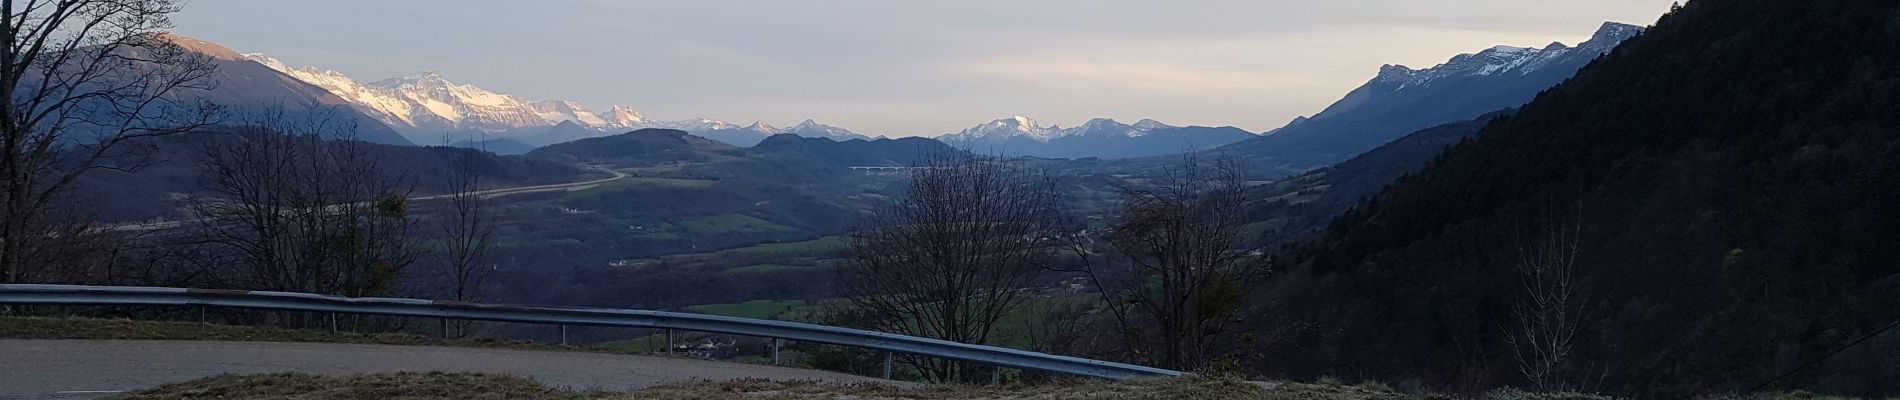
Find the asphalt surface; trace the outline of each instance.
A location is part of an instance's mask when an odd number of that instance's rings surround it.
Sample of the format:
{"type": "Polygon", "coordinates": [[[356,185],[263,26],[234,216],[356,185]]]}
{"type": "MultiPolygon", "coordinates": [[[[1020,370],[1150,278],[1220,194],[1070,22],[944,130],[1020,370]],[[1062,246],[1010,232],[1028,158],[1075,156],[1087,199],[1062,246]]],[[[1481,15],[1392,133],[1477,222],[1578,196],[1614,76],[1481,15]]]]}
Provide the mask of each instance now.
{"type": "Polygon", "coordinates": [[[874,382],[878,379],[831,372],[692,359],[572,352],[465,348],[434,346],[404,346],[314,343],[111,340],[0,340],[0,399],[85,399],[221,374],[288,373],[336,374],[439,371],[497,373],[530,378],[550,387],[574,389],[632,390],[660,384],[701,380],[722,381],[743,378],[845,382],[874,382]]]}
{"type": "MultiPolygon", "coordinates": [[[[485,199],[518,194],[562,191],[567,192],[590,190],[598,187],[603,184],[626,178],[628,174],[606,168],[590,167],[596,170],[613,174],[610,178],[579,182],[494,189],[478,191],[471,193],[485,199]]],[[[179,227],[189,221],[160,221],[156,222],[134,223],[103,227],[107,230],[125,232],[140,232],[179,227]]],[[[441,194],[442,195],[422,196],[411,198],[411,202],[426,201],[447,198],[451,195],[441,194]]]]}

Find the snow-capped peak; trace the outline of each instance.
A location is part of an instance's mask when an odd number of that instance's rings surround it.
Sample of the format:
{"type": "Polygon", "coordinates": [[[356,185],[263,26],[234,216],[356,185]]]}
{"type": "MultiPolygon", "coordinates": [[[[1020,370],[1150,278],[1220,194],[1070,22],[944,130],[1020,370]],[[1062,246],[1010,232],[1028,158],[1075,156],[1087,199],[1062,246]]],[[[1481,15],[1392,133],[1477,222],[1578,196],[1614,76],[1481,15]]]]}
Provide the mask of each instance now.
{"type": "MultiPolygon", "coordinates": [[[[253,53],[242,57],[329,91],[348,101],[356,108],[411,136],[423,137],[453,130],[480,130],[498,133],[509,132],[541,132],[530,128],[554,126],[569,122],[592,130],[609,131],[649,128],[667,128],[694,131],[737,129],[736,125],[714,120],[655,121],[647,119],[632,107],[615,105],[603,113],[593,112],[577,102],[565,100],[530,101],[471,85],[452,82],[438,72],[425,71],[400,77],[366,83],[352,79],[342,73],[310,67],[292,68],[289,64],[262,54],[253,53]]],[[[759,123],[751,127],[757,130],[775,133],[778,129],[759,123]]]]}
{"type": "Polygon", "coordinates": [[[777,134],[783,132],[782,130],[769,124],[767,124],[762,121],[755,121],[754,123],[746,127],[745,129],[767,134],[777,134]]]}
{"type": "Polygon", "coordinates": [[[558,124],[565,121],[570,121],[591,127],[601,127],[606,125],[606,121],[577,102],[564,100],[543,100],[533,103],[532,107],[541,118],[550,123],[558,124]]]}
{"type": "Polygon", "coordinates": [[[1582,43],[1579,47],[1594,48],[1601,48],[1605,51],[1621,43],[1642,33],[1646,29],[1640,26],[1614,22],[1604,22],[1593,35],[1591,39],[1582,43]]]}
{"type": "Polygon", "coordinates": [[[827,138],[843,140],[857,138],[868,138],[867,136],[856,133],[843,128],[831,126],[819,123],[812,119],[807,119],[792,127],[785,129],[782,133],[788,133],[806,137],[827,138]]]}
{"type": "Polygon", "coordinates": [[[623,128],[639,126],[650,122],[634,109],[630,107],[618,105],[613,105],[603,118],[606,125],[613,127],[623,128]]]}
{"type": "Polygon", "coordinates": [[[1384,65],[1373,82],[1394,84],[1393,91],[1403,91],[1407,89],[1431,86],[1434,82],[1445,78],[1463,76],[1483,76],[1512,74],[1516,76],[1530,74],[1553,62],[1574,54],[1593,58],[1609,51],[1622,41],[1634,36],[1642,31],[1642,27],[1606,21],[1590,40],[1574,48],[1558,42],[1539,48],[1502,45],[1492,47],[1474,54],[1462,54],[1455,56],[1445,63],[1429,68],[1416,70],[1402,65],[1384,65]]]}
{"type": "MultiPolygon", "coordinates": [[[[721,121],[701,118],[692,120],[672,121],[659,121],[641,120],[641,122],[629,125],[629,127],[644,128],[665,128],[693,132],[734,129],[740,127],[721,121]]],[[[626,112],[631,112],[631,108],[626,108],[626,112]]],[[[616,106],[616,111],[622,108],[616,106]]],[[[633,117],[639,117],[635,113],[633,117]]]]}
{"type": "Polygon", "coordinates": [[[1143,119],[1132,125],[1123,124],[1113,119],[1105,118],[1094,118],[1079,126],[1065,130],[1056,137],[1083,135],[1088,136],[1120,135],[1130,137],[1138,137],[1159,129],[1175,128],[1174,127],[1151,119],[1143,119]]]}
{"type": "Polygon", "coordinates": [[[242,58],[252,61],[257,62],[267,67],[280,72],[289,72],[292,68],[279,60],[260,53],[244,53],[242,58]]]}
{"type": "Polygon", "coordinates": [[[1166,124],[1150,119],[1143,119],[1132,125],[1135,129],[1143,132],[1161,129],[1177,128],[1175,126],[1166,124]]]}
{"type": "Polygon", "coordinates": [[[974,140],[1002,142],[1014,137],[1023,137],[1040,142],[1047,142],[1055,138],[1074,133],[1063,129],[1058,126],[1044,127],[1032,119],[1019,115],[999,119],[944,136],[952,140],[974,140]]]}

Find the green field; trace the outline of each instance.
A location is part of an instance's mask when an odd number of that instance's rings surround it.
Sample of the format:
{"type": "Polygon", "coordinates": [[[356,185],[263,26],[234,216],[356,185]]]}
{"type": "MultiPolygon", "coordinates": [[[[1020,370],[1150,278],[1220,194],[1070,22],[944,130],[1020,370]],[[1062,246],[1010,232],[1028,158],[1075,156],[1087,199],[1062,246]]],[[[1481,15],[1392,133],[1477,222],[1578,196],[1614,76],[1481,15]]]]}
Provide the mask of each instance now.
{"type": "Polygon", "coordinates": [[[827,236],[811,240],[795,242],[775,243],[768,243],[718,252],[734,255],[784,256],[832,256],[838,251],[844,248],[845,240],[844,236],[827,236]]]}
{"type": "Polygon", "coordinates": [[[724,271],[727,274],[741,275],[770,273],[779,272],[813,272],[829,270],[830,268],[823,266],[806,266],[775,264],[758,264],[728,269],[724,271]]]}
{"type": "Polygon", "coordinates": [[[707,188],[719,183],[715,180],[643,177],[630,177],[610,183],[609,185],[631,187],[658,188],[707,188]]]}
{"type": "Polygon", "coordinates": [[[735,234],[754,234],[769,233],[788,230],[788,228],[754,217],[742,214],[728,213],[678,223],[679,228],[694,236],[709,236],[735,234]]]}
{"type": "Polygon", "coordinates": [[[755,300],[741,303],[700,305],[687,307],[686,311],[698,313],[724,316],[759,319],[772,319],[794,308],[806,306],[808,302],[801,300],[755,300]]]}
{"type": "MultiPolygon", "coordinates": [[[[779,243],[767,243],[710,252],[681,254],[629,260],[629,267],[637,269],[664,265],[668,268],[684,268],[716,273],[743,275],[789,272],[802,273],[819,273],[832,269],[833,258],[843,245],[844,239],[836,235],[803,241],[779,243]]],[[[666,235],[673,237],[681,236],[665,230],[684,230],[671,226],[648,228],[659,232],[648,233],[644,236],[666,235]]],[[[743,220],[739,218],[723,218],[728,222],[721,222],[721,226],[743,220]]]]}

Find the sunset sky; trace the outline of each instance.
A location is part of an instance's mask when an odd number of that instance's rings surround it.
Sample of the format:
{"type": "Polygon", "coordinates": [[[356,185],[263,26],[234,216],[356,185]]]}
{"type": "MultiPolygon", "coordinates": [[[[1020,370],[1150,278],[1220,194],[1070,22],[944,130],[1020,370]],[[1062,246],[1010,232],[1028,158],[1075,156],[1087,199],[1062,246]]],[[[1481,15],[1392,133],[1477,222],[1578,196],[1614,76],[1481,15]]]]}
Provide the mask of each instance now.
{"type": "Polygon", "coordinates": [[[1454,56],[1502,44],[1538,48],[1556,40],[1575,46],[1606,20],[1648,26],[1667,9],[1672,0],[1362,0],[1302,1],[1224,0],[1175,1],[1013,0],[937,1],[828,0],[784,1],[628,1],[590,0],[499,1],[271,0],[191,0],[175,19],[176,32],[224,44],[242,52],[262,52],[294,65],[316,65],[368,82],[431,69],[454,81],[531,99],[572,99],[602,112],[611,104],[631,105],[654,120],[708,118],[743,124],[758,120],[785,127],[807,118],[873,135],[938,135],[1017,113],[1050,124],[1073,125],[1098,116],[1131,122],[1147,117],[1178,125],[1231,125],[1258,132],[1278,127],[1295,116],[1312,114],[1372,77],[1384,63],[1426,68],[1454,56]]]}

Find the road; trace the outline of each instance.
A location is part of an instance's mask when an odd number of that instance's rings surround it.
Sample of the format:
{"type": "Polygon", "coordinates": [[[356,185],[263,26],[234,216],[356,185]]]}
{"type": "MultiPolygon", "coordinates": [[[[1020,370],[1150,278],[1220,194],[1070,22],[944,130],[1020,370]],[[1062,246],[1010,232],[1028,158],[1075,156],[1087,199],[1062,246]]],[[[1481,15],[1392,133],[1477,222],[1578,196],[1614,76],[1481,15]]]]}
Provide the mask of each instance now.
{"type": "MultiPolygon", "coordinates": [[[[602,184],[626,178],[627,174],[607,168],[595,167],[589,167],[596,170],[612,174],[612,177],[596,180],[555,184],[504,188],[478,191],[473,193],[483,198],[491,198],[509,195],[531,193],[561,191],[579,191],[593,189],[602,184]]],[[[108,231],[125,232],[140,232],[171,228],[182,226],[186,221],[162,221],[158,222],[130,223],[101,228],[108,231]]],[[[411,198],[411,202],[433,200],[446,198],[450,196],[446,194],[423,196],[411,198]]]]}
{"type": "MultiPolygon", "coordinates": [[[[602,184],[626,178],[627,174],[607,168],[591,167],[596,170],[613,174],[610,178],[589,181],[554,184],[495,189],[473,192],[483,198],[489,198],[516,194],[557,191],[578,191],[592,189],[602,184]]],[[[446,198],[451,195],[445,195],[424,196],[412,198],[411,201],[419,201],[446,198]]]]}
{"type": "Polygon", "coordinates": [[[241,374],[291,372],[322,374],[377,373],[413,371],[476,372],[505,374],[530,378],[554,388],[624,390],[638,389],[659,384],[700,380],[722,381],[743,378],[845,382],[875,382],[880,380],[839,373],[705,360],[577,352],[320,343],[112,340],[0,340],[0,399],[83,399],[228,373],[241,374]]]}

